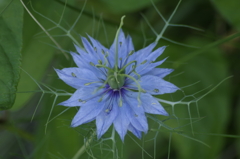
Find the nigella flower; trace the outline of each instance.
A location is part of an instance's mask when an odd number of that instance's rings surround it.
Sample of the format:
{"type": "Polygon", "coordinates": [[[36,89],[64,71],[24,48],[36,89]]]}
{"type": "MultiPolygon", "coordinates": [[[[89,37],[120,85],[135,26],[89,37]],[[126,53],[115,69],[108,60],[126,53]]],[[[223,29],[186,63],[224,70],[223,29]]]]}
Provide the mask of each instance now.
{"type": "Polygon", "coordinates": [[[61,105],[71,107],[79,106],[80,108],[72,121],[71,126],[74,127],[96,120],[97,135],[99,139],[109,128],[113,124],[115,129],[123,140],[128,130],[130,131],[140,139],[142,132],[147,133],[148,129],[148,122],[145,114],[147,113],[168,116],[168,114],[154,96],[169,93],[173,93],[179,88],[163,79],[166,75],[170,74],[173,70],[164,68],[155,68],[162,64],[165,60],[154,62],[163,52],[166,46],[153,50],[157,43],[153,43],[146,47],[138,51],[135,50],[130,36],[125,37],[123,31],[119,28],[114,42],[109,49],[103,46],[96,40],[89,36],[91,44],[86,38],[82,37],[82,42],[85,50],[75,46],[78,53],[71,53],[77,67],[65,68],[61,70],[56,69],[59,78],[76,90],[69,99],[59,104],[61,105]]]}

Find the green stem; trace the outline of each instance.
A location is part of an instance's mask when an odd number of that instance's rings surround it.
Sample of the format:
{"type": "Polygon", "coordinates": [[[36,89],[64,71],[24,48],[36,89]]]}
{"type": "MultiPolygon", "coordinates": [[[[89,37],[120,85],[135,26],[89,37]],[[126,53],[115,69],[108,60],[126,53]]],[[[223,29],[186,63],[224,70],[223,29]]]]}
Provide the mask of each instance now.
{"type": "Polygon", "coordinates": [[[167,28],[168,27],[171,20],[174,15],[175,15],[176,11],[178,8],[182,0],[180,0],[174,10],[170,17],[166,22],[164,18],[165,23],[164,27],[161,32],[157,37],[155,41],[157,44],[158,42],[162,37],[167,28]]]}
{"type": "Polygon", "coordinates": [[[93,139],[96,134],[96,131],[95,131],[91,134],[90,138],[85,142],[87,143],[84,143],[84,144],[77,152],[72,159],[79,159],[89,146],[91,143],[93,139]]]}
{"type": "Polygon", "coordinates": [[[115,155],[116,148],[115,135],[115,130],[113,125],[112,133],[112,137],[111,135],[112,141],[112,146],[113,154],[113,158],[116,158],[116,153],[115,155]]]}
{"type": "Polygon", "coordinates": [[[31,17],[37,24],[46,34],[53,42],[57,47],[58,49],[59,47],[59,50],[63,53],[67,60],[68,59],[69,59],[68,55],[63,51],[61,50],[63,50],[59,44],[57,42],[49,33],[40,23],[33,15],[26,6],[22,0],[20,0],[20,1],[25,9],[31,17]]]}
{"type": "Polygon", "coordinates": [[[203,47],[202,48],[195,51],[189,53],[188,55],[181,58],[175,62],[173,63],[173,67],[176,68],[178,67],[189,60],[198,55],[205,52],[208,52],[208,50],[226,42],[236,38],[240,37],[240,32],[233,34],[222,39],[218,40],[203,47]]]}

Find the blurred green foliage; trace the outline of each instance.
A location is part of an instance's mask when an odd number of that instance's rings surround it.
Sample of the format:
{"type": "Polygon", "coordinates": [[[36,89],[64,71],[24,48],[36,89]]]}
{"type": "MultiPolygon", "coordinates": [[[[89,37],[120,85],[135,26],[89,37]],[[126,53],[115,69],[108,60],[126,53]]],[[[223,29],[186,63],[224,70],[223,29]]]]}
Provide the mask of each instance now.
{"type": "MultiPolygon", "coordinates": [[[[113,40],[122,15],[126,15],[123,30],[132,36],[136,51],[154,41],[156,37],[145,21],[141,14],[145,15],[152,27],[159,33],[163,27],[164,23],[153,6],[150,0],[117,0],[113,1],[101,0],[88,0],[84,9],[84,1],[76,0],[61,1],[57,0],[41,0],[23,1],[41,25],[48,29],[51,35],[64,50],[60,50],[41,29],[25,10],[23,16],[23,8],[18,0],[14,0],[0,16],[0,49],[4,48],[0,57],[0,79],[4,81],[13,81],[10,85],[12,90],[7,91],[11,94],[7,98],[1,95],[0,101],[7,99],[10,103],[14,101],[13,93],[17,84],[20,61],[22,55],[21,68],[27,72],[21,71],[21,77],[18,85],[16,101],[12,109],[0,112],[0,158],[8,159],[15,158],[23,159],[28,158],[45,159],[52,158],[70,159],[84,144],[84,139],[91,136],[91,131],[94,127],[94,123],[87,124],[74,129],[69,127],[71,120],[77,111],[74,107],[59,115],[66,107],[56,105],[67,98],[41,91],[32,78],[38,82],[46,84],[48,87],[74,92],[74,90],[59,80],[53,68],[62,68],[75,66],[70,56],[66,58],[62,52],[75,51],[71,37],[81,44],[79,35],[84,36],[88,34],[99,40],[105,46],[109,47],[113,40]],[[58,24],[69,31],[77,19],[76,26],[71,30],[71,36],[59,28],[58,24]],[[6,62],[5,55],[13,55],[10,62],[6,62]],[[58,116],[48,124],[47,122],[51,111],[51,118],[58,116]],[[32,123],[31,119],[37,105],[38,107],[32,123]],[[21,43],[23,34],[23,48],[20,56],[21,43]],[[79,20],[78,17],[82,9],[83,12],[79,20]],[[48,126],[45,133],[46,122],[48,126]],[[15,66],[11,69],[10,64],[15,66]],[[50,20],[57,23],[53,24],[50,20]],[[38,12],[46,17],[41,16],[38,12]]],[[[174,73],[165,78],[185,90],[172,95],[159,96],[159,98],[171,101],[177,101],[187,95],[193,95],[197,97],[203,95],[212,88],[204,89],[210,86],[214,86],[230,75],[235,75],[223,83],[214,91],[200,100],[197,104],[185,105],[177,105],[174,110],[170,106],[163,104],[171,116],[164,123],[178,132],[170,131],[164,128],[158,129],[159,125],[149,118],[150,131],[141,141],[129,133],[123,144],[117,136],[116,142],[121,158],[169,158],[186,159],[190,158],[203,159],[224,158],[233,159],[238,158],[240,145],[239,139],[240,129],[239,123],[240,105],[240,89],[239,38],[230,39],[221,44],[219,41],[239,31],[239,0],[214,0],[210,2],[206,0],[185,0],[180,5],[171,22],[175,24],[184,24],[200,28],[206,31],[201,32],[182,27],[168,27],[163,36],[167,38],[185,44],[202,48],[210,44],[217,43],[212,47],[208,48],[199,53],[194,54],[198,49],[180,45],[161,39],[158,46],[167,45],[167,49],[159,60],[169,56],[168,60],[160,67],[175,68],[174,73]],[[220,134],[239,135],[231,138],[220,134]],[[195,120],[198,116],[198,108],[202,120],[195,120]],[[206,143],[210,148],[202,144],[196,140],[206,143]],[[182,136],[186,135],[192,139],[182,136]]],[[[97,158],[112,158],[111,151],[111,141],[94,140],[88,150],[81,158],[93,158],[92,154],[97,158]]],[[[156,6],[166,19],[171,15],[179,0],[153,0],[156,6]]],[[[0,5],[1,11],[8,3],[4,0],[0,5]]],[[[1,93],[6,88],[0,84],[1,93]]],[[[167,119],[163,117],[155,117],[161,120],[167,119]]],[[[110,129],[106,136],[112,134],[110,129]]],[[[189,97],[186,101],[193,99],[189,97]]]]}
{"type": "Polygon", "coordinates": [[[226,2],[225,0],[212,0],[212,2],[214,5],[219,11],[222,16],[236,29],[240,30],[240,26],[239,11],[240,13],[239,9],[240,1],[234,0],[230,0],[226,2]]]}
{"type": "Polygon", "coordinates": [[[22,38],[23,16],[23,8],[19,2],[15,1],[2,1],[0,5],[0,61],[0,97],[0,110],[10,109],[14,103],[16,90],[18,84],[20,71],[20,60],[21,56],[20,52],[22,47],[22,38]]]}

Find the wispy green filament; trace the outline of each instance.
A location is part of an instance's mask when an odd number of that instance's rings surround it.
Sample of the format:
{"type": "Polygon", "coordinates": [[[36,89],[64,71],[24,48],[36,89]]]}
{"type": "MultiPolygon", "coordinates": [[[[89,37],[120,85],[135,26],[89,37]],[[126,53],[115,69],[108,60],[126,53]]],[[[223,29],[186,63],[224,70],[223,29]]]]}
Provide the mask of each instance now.
{"type": "Polygon", "coordinates": [[[116,41],[115,56],[115,64],[114,68],[115,66],[115,71],[118,71],[118,39],[120,31],[124,23],[123,22],[123,21],[125,17],[126,16],[122,16],[120,25],[117,31],[115,39],[116,41]]]}

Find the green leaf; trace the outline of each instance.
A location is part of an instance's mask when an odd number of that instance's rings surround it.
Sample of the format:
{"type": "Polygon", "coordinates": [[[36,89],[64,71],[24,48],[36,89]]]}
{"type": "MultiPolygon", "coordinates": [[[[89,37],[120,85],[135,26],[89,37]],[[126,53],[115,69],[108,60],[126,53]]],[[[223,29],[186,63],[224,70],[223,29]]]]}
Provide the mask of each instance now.
{"type": "Polygon", "coordinates": [[[212,0],[212,1],[215,6],[220,12],[229,22],[231,24],[239,30],[240,30],[240,17],[239,19],[240,12],[239,8],[240,4],[240,1],[238,0],[227,0],[229,1],[223,0],[212,0]]]}
{"type": "Polygon", "coordinates": [[[17,87],[19,79],[20,69],[19,67],[21,63],[20,60],[21,56],[22,38],[23,16],[23,9],[19,1],[11,1],[8,5],[6,0],[5,0],[0,7],[1,12],[0,19],[0,91],[0,110],[5,110],[11,108],[15,100],[16,87],[17,87]]]}

